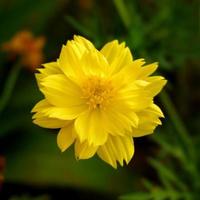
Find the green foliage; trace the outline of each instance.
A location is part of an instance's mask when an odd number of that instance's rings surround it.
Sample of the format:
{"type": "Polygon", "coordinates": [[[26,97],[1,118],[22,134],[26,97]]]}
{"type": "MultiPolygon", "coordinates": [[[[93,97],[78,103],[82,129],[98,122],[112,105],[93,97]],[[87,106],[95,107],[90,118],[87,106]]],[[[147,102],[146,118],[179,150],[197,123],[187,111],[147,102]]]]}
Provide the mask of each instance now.
{"type": "MultiPolygon", "coordinates": [[[[158,199],[163,200],[167,199],[178,200],[194,200],[199,198],[200,185],[199,184],[200,175],[198,170],[200,166],[193,160],[187,156],[187,152],[182,146],[182,144],[178,137],[172,132],[173,128],[172,129],[159,132],[152,139],[160,145],[160,151],[157,158],[152,158],[148,160],[150,164],[156,172],[158,176],[158,181],[159,182],[155,183],[149,180],[144,180],[143,184],[146,189],[146,192],[134,192],[134,193],[122,196],[120,199],[125,200],[143,199],[148,200],[157,200],[158,199]]],[[[199,154],[199,149],[195,145],[195,155],[199,154]]],[[[168,124],[168,129],[170,126],[168,124]]],[[[190,146],[187,147],[190,148],[190,146]]]]}
{"type": "Polygon", "coordinates": [[[37,33],[42,31],[53,12],[55,12],[58,8],[60,0],[51,1],[47,0],[43,0],[39,2],[23,0],[15,1],[11,1],[1,0],[0,11],[0,21],[1,25],[0,32],[1,37],[0,38],[0,44],[4,41],[8,40],[18,31],[31,27],[32,30],[37,33]]]}
{"type": "MultiPolygon", "coordinates": [[[[108,19],[104,21],[103,26],[98,25],[96,30],[83,20],[75,20],[72,16],[68,16],[66,19],[76,30],[98,43],[97,39],[101,38],[104,40],[110,39],[110,35],[120,38],[125,39],[133,51],[136,56],[148,57],[154,60],[159,60],[161,69],[169,71],[179,68],[189,59],[198,59],[199,46],[198,45],[198,32],[197,21],[192,19],[198,19],[197,1],[189,2],[181,0],[174,2],[173,0],[153,1],[152,2],[142,1],[135,2],[128,0],[113,0],[113,3],[121,19],[121,24],[118,20],[114,20],[108,25],[115,27],[109,33],[101,35],[106,32],[105,28],[110,21],[108,19]]],[[[110,8],[111,18],[117,19],[116,13],[112,13],[113,5],[110,8]]],[[[94,20],[93,14],[89,13],[90,21],[94,20]]],[[[103,19],[102,13],[98,13],[103,19]]],[[[94,12],[98,11],[96,7],[94,12]]],[[[96,5],[98,8],[99,4],[96,5]]]]}

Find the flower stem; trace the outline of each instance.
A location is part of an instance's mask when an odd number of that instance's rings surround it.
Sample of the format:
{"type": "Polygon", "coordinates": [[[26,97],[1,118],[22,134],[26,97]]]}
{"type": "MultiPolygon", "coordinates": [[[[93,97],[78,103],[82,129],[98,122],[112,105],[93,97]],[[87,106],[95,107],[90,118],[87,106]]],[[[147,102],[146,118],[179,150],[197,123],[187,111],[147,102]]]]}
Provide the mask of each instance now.
{"type": "Polygon", "coordinates": [[[8,103],[13,91],[15,85],[19,74],[20,70],[21,67],[19,63],[17,63],[11,70],[5,83],[5,85],[3,89],[3,91],[0,98],[0,113],[4,112],[3,111],[7,105],[7,103],[8,103]]]}
{"type": "Polygon", "coordinates": [[[190,157],[193,158],[194,158],[194,153],[193,144],[188,132],[183,123],[180,117],[177,112],[175,107],[170,98],[166,92],[167,91],[163,91],[160,95],[160,98],[162,103],[173,123],[176,130],[180,137],[183,141],[189,152],[190,157]]]}
{"type": "Polygon", "coordinates": [[[123,1],[124,0],[113,0],[115,6],[118,12],[118,13],[120,16],[126,28],[129,30],[129,28],[131,24],[129,13],[127,10],[127,9],[123,1]]]}

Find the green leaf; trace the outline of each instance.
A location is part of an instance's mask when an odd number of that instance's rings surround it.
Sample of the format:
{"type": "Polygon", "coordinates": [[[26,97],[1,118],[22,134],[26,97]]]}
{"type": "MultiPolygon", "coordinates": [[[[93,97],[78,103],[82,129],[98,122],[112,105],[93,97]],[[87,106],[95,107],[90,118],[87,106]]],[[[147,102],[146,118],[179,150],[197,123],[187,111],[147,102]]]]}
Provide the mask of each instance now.
{"type": "Polygon", "coordinates": [[[173,171],[174,170],[170,167],[168,167],[162,163],[156,160],[151,158],[152,159],[149,159],[150,164],[154,167],[159,175],[159,177],[164,185],[169,189],[169,188],[173,188],[174,185],[178,187],[179,189],[184,191],[187,190],[185,185],[179,178],[177,173],[173,171]]]}
{"type": "Polygon", "coordinates": [[[187,158],[186,158],[184,153],[182,149],[181,148],[181,144],[175,144],[174,142],[170,141],[168,141],[166,136],[168,133],[169,132],[165,132],[163,133],[159,132],[159,133],[154,136],[153,135],[153,140],[159,144],[161,148],[161,151],[166,153],[167,154],[176,158],[180,160],[179,161],[183,164],[186,164],[187,162],[187,158]],[[161,136],[165,134],[165,137],[161,136]]]}
{"type": "Polygon", "coordinates": [[[65,20],[70,24],[78,31],[84,35],[88,36],[88,37],[92,38],[94,37],[94,33],[90,30],[87,29],[89,28],[87,28],[80,23],[71,16],[65,16],[65,20]]]}
{"type": "Polygon", "coordinates": [[[122,200],[169,200],[182,200],[180,199],[188,200],[195,199],[192,197],[196,197],[191,193],[186,193],[178,192],[170,190],[163,190],[159,188],[155,188],[155,190],[151,192],[137,192],[125,195],[120,197],[119,199],[122,200]]]}
{"type": "Polygon", "coordinates": [[[123,200],[148,200],[152,199],[153,195],[152,197],[152,194],[143,192],[137,192],[135,193],[134,193],[122,196],[118,199],[123,200]]]}

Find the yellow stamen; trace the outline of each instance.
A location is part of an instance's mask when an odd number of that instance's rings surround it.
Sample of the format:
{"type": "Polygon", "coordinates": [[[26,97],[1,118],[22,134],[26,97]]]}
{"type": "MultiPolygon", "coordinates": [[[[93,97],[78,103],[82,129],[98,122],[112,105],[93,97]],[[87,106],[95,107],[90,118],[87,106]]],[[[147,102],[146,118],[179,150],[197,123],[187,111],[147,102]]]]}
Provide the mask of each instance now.
{"type": "Polygon", "coordinates": [[[87,104],[89,105],[89,109],[104,108],[108,105],[114,94],[114,89],[110,80],[105,80],[95,76],[88,78],[83,84],[82,90],[83,92],[83,98],[87,99],[87,104]]]}

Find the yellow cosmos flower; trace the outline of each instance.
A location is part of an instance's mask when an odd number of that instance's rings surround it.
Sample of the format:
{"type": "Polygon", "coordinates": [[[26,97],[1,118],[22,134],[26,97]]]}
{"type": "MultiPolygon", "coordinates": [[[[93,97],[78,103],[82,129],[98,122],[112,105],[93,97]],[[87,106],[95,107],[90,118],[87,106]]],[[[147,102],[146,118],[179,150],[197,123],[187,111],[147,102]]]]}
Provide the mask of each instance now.
{"type": "Polygon", "coordinates": [[[134,60],[128,47],[123,43],[119,44],[117,40],[107,43],[99,52],[90,41],[80,36],[74,36],[74,40],[69,41],[62,48],[59,59],[55,62],[44,64],[42,68],[37,70],[41,73],[36,73],[37,82],[41,92],[44,94],[44,99],[37,103],[31,112],[36,112],[33,116],[33,122],[41,127],[50,128],[60,128],[57,138],[57,142],[61,151],[65,151],[71,144],[75,143],[75,154],[78,159],[87,159],[91,157],[96,153],[103,160],[115,168],[117,168],[117,161],[122,167],[124,162],[128,163],[133,156],[134,152],[133,138],[142,136],[153,133],[156,126],[161,124],[160,117],[163,117],[163,113],[153,100],[154,96],[158,94],[166,83],[166,80],[160,76],[149,76],[157,69],[158,63],[146,65],[143,59],[134,60]]]}

